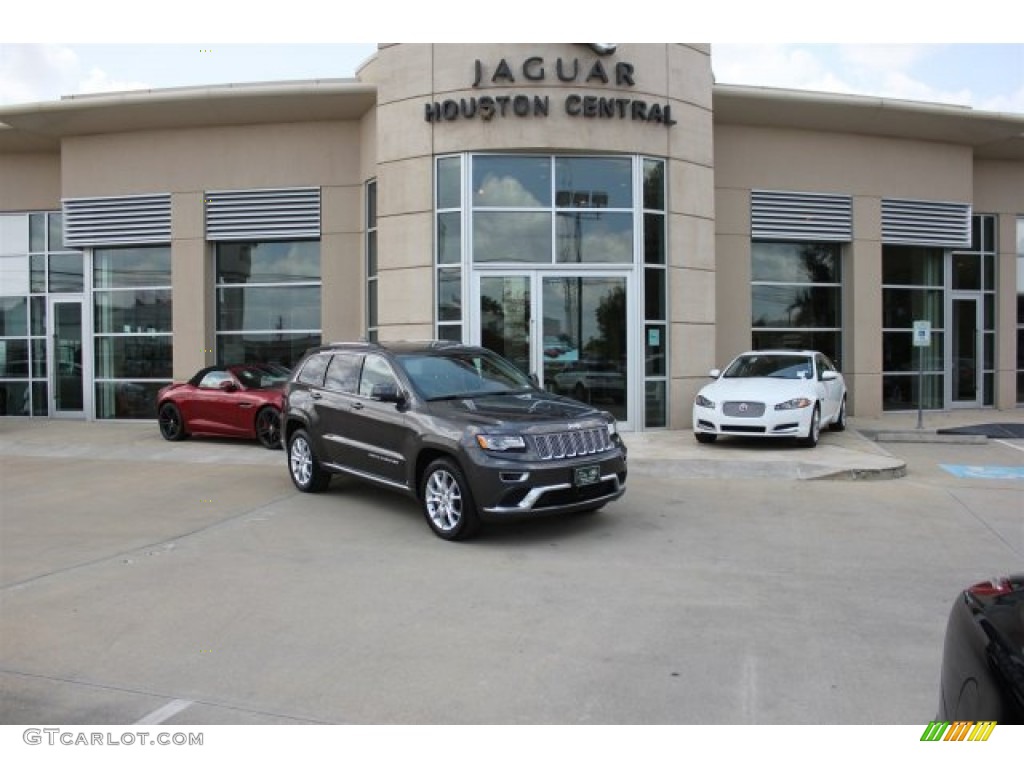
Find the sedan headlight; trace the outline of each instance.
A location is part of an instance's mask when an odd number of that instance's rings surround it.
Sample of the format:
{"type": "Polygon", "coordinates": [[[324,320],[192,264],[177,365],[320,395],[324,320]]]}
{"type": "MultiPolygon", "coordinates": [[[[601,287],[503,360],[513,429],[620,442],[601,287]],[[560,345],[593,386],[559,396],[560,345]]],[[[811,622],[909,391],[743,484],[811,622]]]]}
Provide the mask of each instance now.
{"type": "Polygon", "coordinates": [[[800,409],[811,406],[813,401],[807,398],[795,398],[776,405],[774,409],[778,411],[800,409]]]}
{"type": "Polygon", "coordinates": [[[715,409],[715,403],[702,395],[703,394],[698,394],[696,398],[695,402],[697,406],[711,409],[715,409]]]}
{"type": "Polygon", "coordinates": [[[492,451],[524,451],[526,446],[523,436],[519,435],[495,435],[477,434],[476,441],[481,448],[492,451]]]}

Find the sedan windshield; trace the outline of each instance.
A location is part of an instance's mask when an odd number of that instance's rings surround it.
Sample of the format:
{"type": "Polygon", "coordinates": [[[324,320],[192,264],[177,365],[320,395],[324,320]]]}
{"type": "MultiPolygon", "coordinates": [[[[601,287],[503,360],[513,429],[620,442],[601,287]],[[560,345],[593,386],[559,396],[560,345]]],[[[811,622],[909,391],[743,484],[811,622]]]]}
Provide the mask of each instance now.
{"type": "Polygon", "coordinates": [[[812,379],[812,361],[810,357],[790,355],[766,355],[745,355],[738,358],[728,367],[723,376],[725,378],[755,378],[764,377],[786,379],[812,379]]]}
{"type": "Polygon", "coordinates": [[[468,351],[439,355],[401,355],[399,361],[414,386],[425,399],[432,400],[510,393],[520,393],[534,388],[532,382],[518,369],[498,356],[484,351],[468,351]]]}

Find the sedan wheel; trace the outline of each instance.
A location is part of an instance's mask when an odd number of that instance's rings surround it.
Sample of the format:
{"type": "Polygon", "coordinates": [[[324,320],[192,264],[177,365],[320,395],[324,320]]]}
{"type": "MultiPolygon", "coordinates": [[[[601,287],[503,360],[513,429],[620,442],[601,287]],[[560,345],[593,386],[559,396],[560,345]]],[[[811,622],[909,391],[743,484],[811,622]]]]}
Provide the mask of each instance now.
{"type": "Polygon", "coordinates": [[[297,430],[291,437],[288,448],[288,460],[290,475],[295,486],[302,492],[320,492],[326,488],[330,480],[330,474],[321,468],[314,453],[307,433],[303,430],[297,430]]]}
{"type": "Polygon", "coordinates": [[[834,421],[830,425],[830,430],[838,432],[846,429],[846,398],[844,397],[841,403],[838,415],[834,421]]]}
{"type": "Polygon", "coordinates": [[[258,412],[255,424],[255,430],[257,437],[262,445],[269,449],[277,449],[281,447],[280,421],[280,414],[276,409],[269,407],[265,407],[258,412]]]}
{"type": "Polygon", "coordinates": [[[186,437],[184,422],[179,409],[172,403],[165,403],[160,408],[158,415],[158,421],[161,434],[167,441],[177,441],[186,437]]]}
{"type": "Polygon", "coordinates": [[[429,465],[425,473],[421,493],[421,498],[424,514],[433,532],[438,536],[446,540],[456,540],[468,538],[474,534],[480,525],[474,502],[461,472],[455,463],[447,459],[438,459],[429,465]]]}
{"type": "Polygon", "coordinates": [[[816,404],[813,411],[810,424],[808,428],[808,433],[800,442],[805,447],[813,448],[817,445],[820,435],[821,418],[820,415],[820,407],[816,404]]]}

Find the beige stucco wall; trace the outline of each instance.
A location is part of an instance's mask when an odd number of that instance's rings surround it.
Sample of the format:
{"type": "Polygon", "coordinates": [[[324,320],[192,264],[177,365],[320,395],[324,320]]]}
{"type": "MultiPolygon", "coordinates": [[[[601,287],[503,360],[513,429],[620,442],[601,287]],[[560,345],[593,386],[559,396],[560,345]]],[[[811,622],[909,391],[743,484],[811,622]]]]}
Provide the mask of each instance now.
{"type": "Polygon", "coordinates": [[[846,289],[843,309],[844,345],[842,364],[850,389],[849,407],[851,415],[874,416],[881,414],[881,198],[904,198],[971,203],[974,195],[974,165],[972,149],[957,145],[892,138],[777,128],[715,124],[715,182],[717,205],[718,306],[716,357],[721,365],[750,346],[750,190],[757,189],[846,194],[853,195],[853,242],[843,246],[843,278],[846,289]]]}
{"type": "Polygon", "coordinates": [[[8,212],[23,211],[56,210],[60,209],[61,183],[59,154],[22,153],[0,154],[0,211],[8,212]]]}
{"type": "Polygon", "coordinates": [[[433,158],[440,154],[474,151],[625,153],[653,155],[668,160],[669,279],[671,299],[670,425],[677,428],[690,425],[690,402],[707,369],[713,364],[715,283],[712,88],[709,45],[620,44],[614,56],[600,57],[581,44],[527,44],[417,44],[383,45],[357,75],[378,87],[376,151],[378,185],[381,339],[432,335],[435,308],[433,277],[433,158]],[[428,105],[474,98],[516,96],[547,99],[548,114],[427,121],[428,105]],[[641,122],[626,118],[585,118],[567,113],[566,100],[571,95],[625,98],[669,106],[674,125],[641,122]],[[598,60],[610,79],[608,84],[586,79],[598,60]],[[629,64],[634,85],[616,82],[618,64],[629,64]],[[501,61],[508,63],[514,81],[492,79],[501,61]],[[571,83],[557,78],[560,59],[563,74],[575,71],[580,75],[571,83]],[[483,64],[481,85],[474,86],[477,60],[483,64]],[[529,72],[542,79],[529,79],[523,70],[529,58],[529,72]]]}
{"type": "Polygon", "coordinates": [[[363,171],[361,145],[364,130],[359,121],[328,121],[166,130],[74,137],[63,141],[60,175],[63,197],[85,197],[161,193],[172,193],[172,283],[174,291],[174,377],[185,377],[213,361],[216,322],[211,245],[204,241],[204,191],[290,187],[321,187],[321,226],[322,326],[324,340],[359,339],[363,328],[363,171]]]}

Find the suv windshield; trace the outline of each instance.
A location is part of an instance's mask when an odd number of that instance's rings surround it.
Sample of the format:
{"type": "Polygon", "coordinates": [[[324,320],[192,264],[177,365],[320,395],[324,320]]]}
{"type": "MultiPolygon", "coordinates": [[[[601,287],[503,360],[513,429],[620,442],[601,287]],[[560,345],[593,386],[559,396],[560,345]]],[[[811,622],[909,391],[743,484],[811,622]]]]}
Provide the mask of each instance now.
{"type": "Polygon", "coordinates": [[[407,354],[398,356],[398,361],[421,396],[428,400],[432,400],[524,391],[534,389],[533,383],[521,371],[502,359],[485,351],[477,350],[437,354],[407,354]]]}
{"type": "Polygon", "coordinates": [[[255,364],[248,366],[239,366],[231,369],[242,385],[249,389],[256,389],[271,388],[283,385],[291,375],[289,370],[275,364],[255,364]]]}
{"type": "Polygon", "coordinates": [[[787,355],[745,355],[736,359],[724,373],[724,378],[747,378],[766,377],[788,379],[810,379],[812,375],[812,365],[810,357],[787,355]]]}

